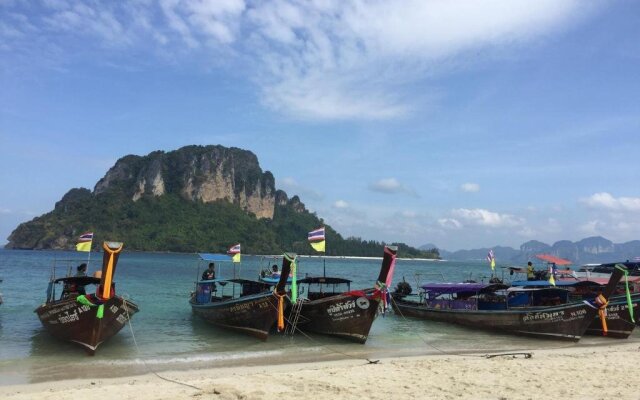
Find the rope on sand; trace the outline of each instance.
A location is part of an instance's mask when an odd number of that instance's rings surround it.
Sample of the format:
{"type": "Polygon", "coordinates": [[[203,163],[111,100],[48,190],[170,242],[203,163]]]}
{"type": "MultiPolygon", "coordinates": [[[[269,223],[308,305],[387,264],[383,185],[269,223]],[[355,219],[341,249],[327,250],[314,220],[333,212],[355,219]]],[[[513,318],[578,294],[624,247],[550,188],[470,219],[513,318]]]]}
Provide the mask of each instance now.
{"type": "MultiPolygon", "coordinates": [[[[351,359],[358,360],[366,360],[367,364],[378,364],[381,360],[371,360],[365,357],[360,357],[338,350],[320,342],[316,340],[307,334],[295,325],[295,331],[299,332],[300,334],[320,347],[325,348],[331,352],[345,356],[351,359]]],[[[286,322],[291,325],[289,318],[285,317],[286,322]]],[[[273,308],[277,310],[275,306],[271,304],[273,308]]]]}
{"type": "MultiPolygon", "coordinates": [[[[141,360],[147,371],[151,373],[160,379],[169,382],[181,385],[192,388],[199,391],[203,391],[203,389],[190,384],[189,384],[172,379],[164,377],[160,375],[149,367],[145,360],[141,356],[141,360]]],[[[138,354],[142,355],[136,339],[131,320],[128,306],[127,305],[128,295],[126,295],[126,299],[123,295],[123,303],[127,317],[128,322],[133,340],[138,354]]]]}
{"type": "Polygon", "coordinates": [[[491,354],[487,354],[483,356],[488,359],[498,357],[507,356],[511,356],[512,358],[516,358],[519,356],[523,356],[523,358],[527,359],[532,358],[533,354],[528,352],[516,352],[512,353],[507,353],[491,354]]]}

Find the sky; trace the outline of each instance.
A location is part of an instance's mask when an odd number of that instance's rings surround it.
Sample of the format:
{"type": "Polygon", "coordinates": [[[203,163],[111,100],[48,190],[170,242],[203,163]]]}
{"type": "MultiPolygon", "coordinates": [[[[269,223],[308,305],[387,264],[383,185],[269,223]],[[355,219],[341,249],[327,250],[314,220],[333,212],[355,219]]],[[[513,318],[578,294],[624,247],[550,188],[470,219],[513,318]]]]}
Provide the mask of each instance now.
{"type": "Polygon", "coordinates": [[[274,173],[277,188],[300,197],[307,207],[343,235],[420,246],[428,243],[450,251],[501,245],[516,247],[531,239],[549,243],[601,235],[617,244],[640,239],[640,5],[637,1],[519,0],[356,0],[260,1],[238,0],[133,0],[125,2],[80,0],[0,0],[0,246],[18,225],[50,211],[68,190],[78,187],[92,188],[118,159],[129,154],[145,155],[156,150],[170,151],[191,144],[235,146],[256,153],[262,169],[274,173]]]}

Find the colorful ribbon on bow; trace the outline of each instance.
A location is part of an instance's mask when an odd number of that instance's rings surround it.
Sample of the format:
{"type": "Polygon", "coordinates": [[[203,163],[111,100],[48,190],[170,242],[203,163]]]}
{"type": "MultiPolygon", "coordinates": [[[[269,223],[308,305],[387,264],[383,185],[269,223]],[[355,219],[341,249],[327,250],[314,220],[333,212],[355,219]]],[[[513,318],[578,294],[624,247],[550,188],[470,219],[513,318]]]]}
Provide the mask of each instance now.
{"type": "Polygon", "coordinates": [[[608,304],[608,300],[601,294],[600,294],[594,299],[594,303],[598,306],[598,311],[600,319],[602,324],[603,334],[606,337],[608,330],[606,319],[607,313],[606,308],[608,304]]]}

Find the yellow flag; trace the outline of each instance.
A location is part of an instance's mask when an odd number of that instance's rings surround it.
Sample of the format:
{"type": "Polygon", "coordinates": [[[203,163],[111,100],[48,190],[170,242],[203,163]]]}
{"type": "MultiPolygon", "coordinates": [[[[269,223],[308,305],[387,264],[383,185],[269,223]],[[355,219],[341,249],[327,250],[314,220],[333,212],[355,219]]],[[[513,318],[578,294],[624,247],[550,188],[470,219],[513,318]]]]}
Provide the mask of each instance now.
{"type": "Polygon", "coordinates": [[[314,249],[315,250],[319,252],[325,252],[325,240],[321,240],[323,241],[311,242],[310,243],[310,244],[314,249]]]}
{"type": "Polygon", "coordinates": [[[232,256],[232,261],[235,263],[239,263],[241,260],[241,253],[237,253],[232,256]]]}
{"type": "Polygon", "coordinates": [[[91,251],[91,248],[92,242],[81,242],[83,243],[78,243],[76,246],[76,250],[79,251],[83,252],[87,252],[91,251]]]}
{"type": "Polygon", "coordinates": [[[79,237],[78,242],[76,245],[76,250],[79,251],[85,252],[89,252],[91,251],[93,236],[93,232],[88,232],[83,234],[79,237]]]}

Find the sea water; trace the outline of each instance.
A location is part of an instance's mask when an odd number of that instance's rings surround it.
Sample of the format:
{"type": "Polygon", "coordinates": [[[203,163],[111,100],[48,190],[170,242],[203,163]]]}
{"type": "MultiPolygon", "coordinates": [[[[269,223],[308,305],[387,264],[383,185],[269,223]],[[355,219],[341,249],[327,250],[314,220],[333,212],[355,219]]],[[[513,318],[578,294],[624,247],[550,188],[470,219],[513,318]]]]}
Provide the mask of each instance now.
{"type": "MultiPolygon", "coordinates": [[[[119,260],[115,277],[117,293],[137,304],[140,310],[118,334],[100,346],[95,356],[89,356],[77,345],[56,340],[46,332],[34,311],[45,299],[47,286],[54,263],[58,277],[75,272],[75,266],[87,260],[88,253],[45,251],[0,250],[0,290],[5,301],[0,307],[0,384],[74,378],[95,378],[182,369],[193,369],[222,366],[261,365],[273,363],[310,362],[344,358],[375,359],[383,357],[434,354],[494,353],[507,351],[558,348],[576,345],[572,343],[533,339],[474,330],[449,324],[402,317],[390,311],[378,317],[374,323],[367,342],[363,345],[320,335],[272,336],[266,343],[235,332],[215,328],[192,314],[188,300],[203,266],[195,254],[178,254],[123,252],[119,260]]],[[[418,282],[437,281],[488,280],[491,270],[486,261],[464,262],[410,260],[398,259],[392,286],[404,278],[415,289],[418,282]]],[[[371,288],[379,273],[381,259],[361,259],[302,257],[299,261],[298,276],[335,276],[353,280],[351,289],[371,288]]],[[[281,264],[281,258],[243,255],[241,264],[217,266],[218,277],[240,277],[256,279],[260,271],[275,263],[281,264]]],[[[585,337],[577,345],[584,346],[615,344],[616,339],[585,337]]],[[[90,253],[89,274],[101,268],[101,253],[90,253]]],[[[628,341],[640,341],[640,335],[635,332],[628,341]]],[[[503,270],[499,262],[496,270],[499,277],[503,270]]]]}

